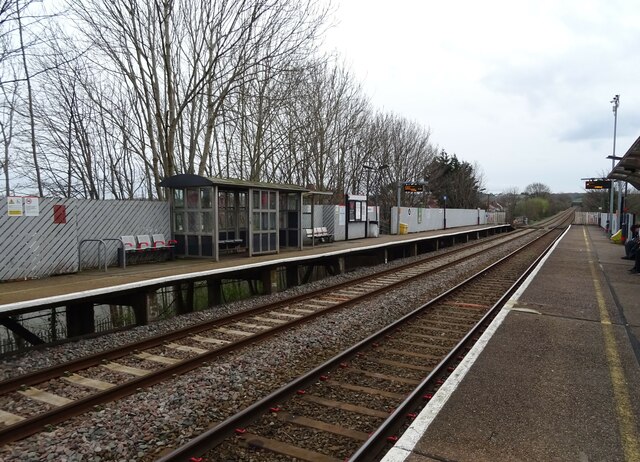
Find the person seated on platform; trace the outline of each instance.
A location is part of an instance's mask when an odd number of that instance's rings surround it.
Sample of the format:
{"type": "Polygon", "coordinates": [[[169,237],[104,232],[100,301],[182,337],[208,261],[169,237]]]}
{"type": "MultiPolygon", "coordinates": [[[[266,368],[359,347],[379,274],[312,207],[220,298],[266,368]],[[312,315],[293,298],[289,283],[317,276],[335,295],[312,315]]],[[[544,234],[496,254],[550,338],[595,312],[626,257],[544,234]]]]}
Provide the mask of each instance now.
{"type": "Polygon", "coordinates": [[[636,224],[631,226],[631,235],[629,239],[627,239],[624,245],[625,249],[625,256],[621,257],[623,259],[634,260],[639,247],[640,241],[639,237],[640,225],[636,224]]]}
{"type": "Polygon", "coordinates": [[[640,251],[636,251],[634,261],[635,259],[635,263],[634,265],[629,271],[630,273],[635,274],[640,274],[640,251]]]}

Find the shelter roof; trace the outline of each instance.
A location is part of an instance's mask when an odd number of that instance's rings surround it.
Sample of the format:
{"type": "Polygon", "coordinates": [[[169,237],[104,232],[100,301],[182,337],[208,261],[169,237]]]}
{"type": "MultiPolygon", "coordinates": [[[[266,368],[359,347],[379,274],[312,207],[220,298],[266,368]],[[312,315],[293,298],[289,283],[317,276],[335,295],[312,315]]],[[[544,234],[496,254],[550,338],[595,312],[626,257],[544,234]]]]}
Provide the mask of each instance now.
{"type": "Polygon", "coordinates": [[[261,182],[249,181],[235,179],[213,178],[209,178],[193,174],[178,174],[164,179],[158,184],[161,186],[176,189],[205,186],[217,186],[228,189],[247,189],[251,188],[262,189],[267,189],[291,192],[308,192],[308,189],[294,185],[261,182]]]}
{"type": "Polygon", "coordinates": [[[235,179],[211,178],[210,179],[215,185],[220,186],[227,187],[231,189],[246,189],[250,188],[263,189],[268,189],[293,192],[308,192],[309,190],[300,186],[287,184],[283,184],[262,182],[250,181],[235,179]]]}
{"type": "Polygon", "coordinates": [[[640,189],[640,136],[633,144],[619,162],[615,165],[613,169],[606,178],[626,181],[637,189],[640,189]]]}
{"type": "Polygon", "coordinates": [[[212,186],[213,182],[208,178],[193,174],[177,174],[163,179],[159,182],[159,186],[177,189],[189,187],[212,186]]]}

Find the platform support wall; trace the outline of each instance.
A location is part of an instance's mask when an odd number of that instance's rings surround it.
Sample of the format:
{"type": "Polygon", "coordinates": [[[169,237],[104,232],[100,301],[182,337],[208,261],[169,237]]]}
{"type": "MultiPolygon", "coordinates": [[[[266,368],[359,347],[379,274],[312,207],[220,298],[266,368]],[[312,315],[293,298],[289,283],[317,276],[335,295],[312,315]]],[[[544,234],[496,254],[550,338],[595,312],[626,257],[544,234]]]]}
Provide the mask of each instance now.
{"type": "Polygon", "coordinates": [[[136,293],[132,298],[130,302],[135,317],[135,321],[137,326],[147,325],[149,321],[149,303],[148,298],[149,294],[145,291],[141,291],[136,293]]]}
{"type": "Polygon", "coordinates": [[[286,267],[286,284],[287,288],[296,287],[300,284],[299,275],[298,265],[290,265],[286,267]]]}
{"type": "Polygon", "coordinates": [[[271,269],[266,269],[261,272],[261,279],[263,286],[263,294],[270,295],[277,292],[277,273],[275,268],[271,269]]]}
{"type": "Polygon", "coordinates": [[[174,286],[176,301],[176,313],[180,315],[193,312],[194,308],[194,294],[195,286],[193,281],[190,281],[183,284],[178,284],[174,286]]]}
{"type": "Polygon", "coordinates": [[[222,284],[220,279],[216,278],[207,280],[207,301],[208,307],[222,304],[222,284]]]}
{"type": "Polygon", "coordinates": [[[93,303],[87,302],[67,305],[66,310],[67,336],[69,338],[90,334],[95,332],[95,316],[93,303]]]}

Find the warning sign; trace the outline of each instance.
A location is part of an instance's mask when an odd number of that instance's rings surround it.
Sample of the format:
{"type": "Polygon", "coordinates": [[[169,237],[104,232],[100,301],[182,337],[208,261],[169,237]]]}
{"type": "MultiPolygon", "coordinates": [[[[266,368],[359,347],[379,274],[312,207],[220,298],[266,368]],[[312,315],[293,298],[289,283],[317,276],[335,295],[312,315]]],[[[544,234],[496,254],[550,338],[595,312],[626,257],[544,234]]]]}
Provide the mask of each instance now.
{"type": "Polygon", "coordinates": [[[23,198],[15,196],[8,196],[7,198],[8,212],[8,216],[23,216],[23,198]]]}
{"type": "Polygon", "coordinates": [[[24,199],[24,216],[39,216],[39,198],[32,196],[25,196],[24,199]]]}

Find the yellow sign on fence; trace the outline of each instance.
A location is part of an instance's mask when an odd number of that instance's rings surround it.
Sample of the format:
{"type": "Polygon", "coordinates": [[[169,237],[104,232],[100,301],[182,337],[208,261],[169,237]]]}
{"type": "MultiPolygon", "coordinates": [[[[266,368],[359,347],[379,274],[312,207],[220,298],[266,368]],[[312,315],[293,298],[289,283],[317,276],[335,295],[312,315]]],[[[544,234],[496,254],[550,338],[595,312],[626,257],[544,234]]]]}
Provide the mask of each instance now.
{"type": "Polygon", "coordinates": [[[23,201],[22,203],[23,197],[9,196],[7,198],[8,212],[8,216],[23,216],[23,201]]]}

